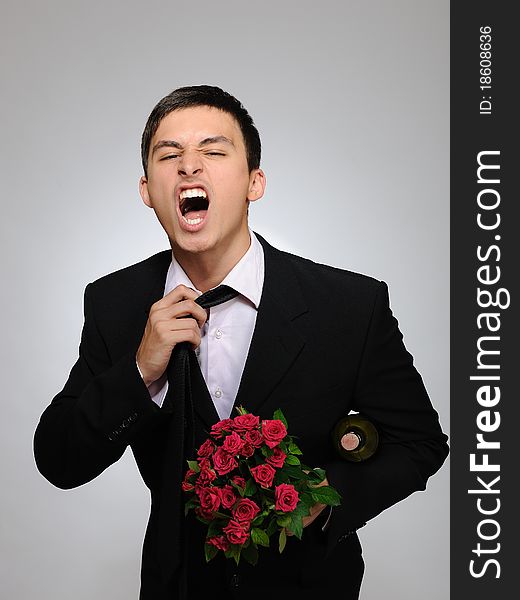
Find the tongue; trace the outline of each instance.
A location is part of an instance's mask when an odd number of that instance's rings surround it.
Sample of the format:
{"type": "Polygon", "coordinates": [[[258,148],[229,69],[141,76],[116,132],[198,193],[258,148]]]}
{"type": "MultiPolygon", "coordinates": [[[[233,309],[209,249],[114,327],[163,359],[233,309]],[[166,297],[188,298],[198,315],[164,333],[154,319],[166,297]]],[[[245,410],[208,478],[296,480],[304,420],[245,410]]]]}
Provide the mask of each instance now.
{"type": "Polygon", "coordinates": [[[200,218],[204,219],[207,213],[207,210],[198,210],[196,211],[188,211],[188,212],[184,214],[184,218],[188,220],[192,220],[200,218]]]}

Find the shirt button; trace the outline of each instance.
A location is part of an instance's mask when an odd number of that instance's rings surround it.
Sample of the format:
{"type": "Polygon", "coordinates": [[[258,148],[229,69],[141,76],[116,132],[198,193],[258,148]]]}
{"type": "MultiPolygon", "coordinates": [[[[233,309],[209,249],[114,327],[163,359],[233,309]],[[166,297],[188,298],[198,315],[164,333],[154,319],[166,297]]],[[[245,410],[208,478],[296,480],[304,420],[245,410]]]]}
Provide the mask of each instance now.
{"type": "Polygon", "coordinates": [[[215,337],[218,339],[220,339],[222,337],[223,333],[220,329],[217,329],[215,333],[215,337]]]}
{"type": "Polygon", "coordinates": [[[214,393],[214,395],[216,398],[220,398],[222,395],[222,390],[219,388],[217,388],[214,393]]]}

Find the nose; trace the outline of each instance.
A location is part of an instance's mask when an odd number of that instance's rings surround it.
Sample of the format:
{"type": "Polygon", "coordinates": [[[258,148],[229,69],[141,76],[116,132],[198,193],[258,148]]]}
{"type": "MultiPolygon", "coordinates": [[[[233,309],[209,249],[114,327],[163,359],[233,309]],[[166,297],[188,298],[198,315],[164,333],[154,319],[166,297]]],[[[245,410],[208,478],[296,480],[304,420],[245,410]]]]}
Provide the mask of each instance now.
{"type": "Polygon", "coordinates": [[[186,150],[182,155],[178,163],[178,173],[185,177],[189,177],[200,174],[202,171],[202,163],[201,158],[197,152],[198,151],[194,151],[186,150]]]}

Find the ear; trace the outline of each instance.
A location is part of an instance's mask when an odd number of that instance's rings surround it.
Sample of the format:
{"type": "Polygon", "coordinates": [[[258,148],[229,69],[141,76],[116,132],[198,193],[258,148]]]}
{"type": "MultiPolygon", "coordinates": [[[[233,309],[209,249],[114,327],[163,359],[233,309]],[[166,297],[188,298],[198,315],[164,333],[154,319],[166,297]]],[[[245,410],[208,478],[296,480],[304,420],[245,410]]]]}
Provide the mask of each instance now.
{"type": "Polygon", "coordinates": [[[146,206],[152,208],[152,204],[149,193],[148,186],[148,182],[146,177],[142,176],[140,179],[139,184],[139,191],[142,199],[146,206]]]}
{"type": "Polygon", "coordinates": [[[266,178],[264,172],[260,169],[256,169],[251,172],[250,176],[249,187],[248,191],[247,200],[251,202],[255,201],[259,199],[263,196],[265,190],[266,182],[266,178]]]}

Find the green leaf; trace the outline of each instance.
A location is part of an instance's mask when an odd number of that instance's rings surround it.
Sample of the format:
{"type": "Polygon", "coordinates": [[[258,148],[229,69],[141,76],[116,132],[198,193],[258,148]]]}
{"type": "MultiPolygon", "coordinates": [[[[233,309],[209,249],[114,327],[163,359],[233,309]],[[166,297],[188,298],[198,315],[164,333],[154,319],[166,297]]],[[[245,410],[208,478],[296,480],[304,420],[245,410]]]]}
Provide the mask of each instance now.
{"type": "Polygon", "coordinates": [[[229,514],[227,515],[218,511],[214,511],[213,514],[214,518],[226,519],[226,520],[230,518],[229,514]]]}
{"type": "Polygon", "coordinates": [[[286,545],[287,537],[285,528],[284,528],[280,530],[279,539],[279,552],[282,553],[286,545]]]}
{"type": "Polygon", "coordinates": [[[243,488],[232,481],[229,481],[230,485],[235,489],[236,489],[241,497],[244,497],[245,492],[245,488],[243,488]]]}
{"type": "Polygon", "coordinates": [[[189,469],[193,470],[195,473],[199,473],[200,471],[200,467],[197,461],[193,460],[188,460],[187,462],[189,469]]]}
{"type": "Polygon", "coordinates": [[[299,448],[294,442],[290,442],[290,443],[288,446],[288,451],[289,453],[294,454],[302,455],[302,451],[299,448]]]}
{"type": "Polygon", "coordinates": [[[313,501],[310,505],[305,504],[304,502],[300,501],[294,510],[290,514],[291,518],[294,515],[299,515],[303,517],[309,515],[310,513],[310,506],[314,506],[313,505],[313,501]]]}
{"type": "Polygon", "coordinates": [[[301,494],[300,495],[300,501],[298,505],[298,506],[302,505],[308,508],[309,508],[315,504],[315,502],[312,497],[311,493],[305,492],[301,494]]]}
{"type": "Polygon", "coordinates": [[[204,549],[206,562],[208,562],[213,558],[215,557],[218,552],[218,550],[215,546],[211,544],[205,543],[204,545],[204,549]]]}
{"type": "Polygon", "coordinates": [[[315,468],[311,470],[309,474],[316,474],[317,477],[319,477],[319,480],[322,481],[325,479],[326,475],[326,473],[324,469],[319,468],[315,468]]]}
{"type": "Polygon", "coordinates": [[[283,423],[287,430],[288,426],[287,421],[281,409],[277,409],[273,414],[273,419],[279,419],[283,423]]]}
{"type": "Polygon", "coordinates": [[[213,537],[222,533],[222,523],[216,520],[214,520],[209,523],[207,534],[207,538],[209,538],[213,537]]]}
{"type": "Polygon", "coordinates": [[[291,521],[291,515],[284,515],[277,518],[276,521],[277,524],[282,527],[287,527],[291,521]]]}
{"type": "Polygon", "coordinates": [[[295,465],[285,464],[283,469],[285,473],[294,479],[308,479],[307,475],[303,471],[301,467],[295,465]]]}
{"type": "Polygon", "coordinates": [[[251,531],[251,538],[253,543],[259,545],[266,547],[269,547],[269,537],[265,531],[259,528],[253,528],[251,531]]]}
{"type": "Polygon", "coordinates": [[[241,405],[239,406],[237,406],[236,409],[239,414],[239,415],[243,415],[248,414],[248,411],[241,405]]]}
{"type": "Polygon", "coordinates": [[[294,465],[300,465],[300,461],[296,456],[292,455],[288,455],[285,459],[285,464],[294,465]]]}
{"type": "Polygon", "coordinates": [[[290,531],[299,539],[301,539],[303,532],[303,518],[301,514],[296,514],[296,510],[292,514],[291,522],[287,528],[290,531]]]}
{"type": "Polygon", "coordinates": [[[226,550],[225,556],[228,558],[232,558],[234,559],[236,564],[238,565],[239,563],[241,550],[241,546],[235,544],[231,544],[227,552],[226,550]]]}
{"type": "Polygon", "coordinates": [[[269,524],[266,530],[267,535],[270,536],[274,534],[277,529],[278,528],[276,519],[272,519],[269,523],[269,524]]]}
{"type": "Polygon", "coordinates": [[[254,566],[258,563],[258,549],[254,543],[250,543],[249,545],[242,548],[241,556],[250,564],[254,566]]]}
{"type": "Polygon", "coordinates": [[[257,487],[255,481],[254,483],[254,479],[251,478],[247,481],[244,494],[246,496],[251,496],[255,494],[257,490],[257,487]]]}
{"type": "Polygon", "coordinates": [[[267,458],[271,456],[274,452],[275,451],[267,446],[263,445],[261,448],[261,453],[267,458]]]}
{"type": "Polygon", "coordinates": [[[201,517],[197,515],[196,518],[198,521],[206,525],[208,525],[210,521],[201,517]]]}
{"type": "Polygon", "coordinates": [[[255,517],[251,523],[251,525],[252,527],[260,525],[263,521],[264,520],[264,516],[262,513],[255,517]]]}
{"type": "Polygon", "coordinates": [[[312,490],[311,495],[314,501],[322,503],[331,506],[338,506],[341,502],[341,497],[335,489],[330,486],[321,486],[323,487],[316,488],[312,490]]]}

